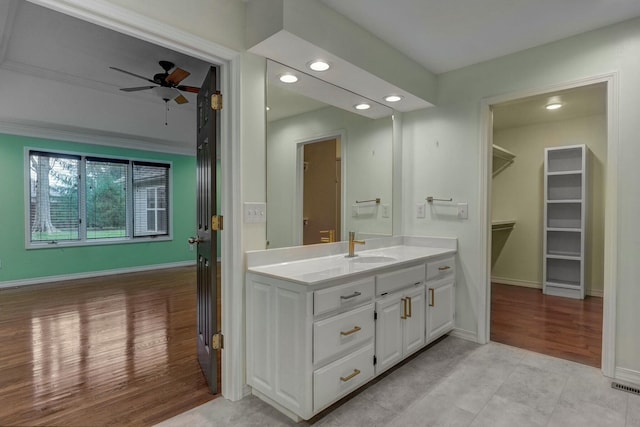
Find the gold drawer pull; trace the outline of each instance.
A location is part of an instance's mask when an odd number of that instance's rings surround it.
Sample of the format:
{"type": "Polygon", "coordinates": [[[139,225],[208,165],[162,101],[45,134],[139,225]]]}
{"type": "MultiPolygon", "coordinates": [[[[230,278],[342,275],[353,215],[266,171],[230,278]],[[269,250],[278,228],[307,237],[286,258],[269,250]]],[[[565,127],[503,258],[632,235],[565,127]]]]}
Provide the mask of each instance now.
{"type": "Polygon", "coordinates": [[[447,270],[451,268],[450,266],[442,266],[438,268],[439,271],[443,271],[447,270]]]}
{"type": "Polygon", "coordinates": [[[357,326],[354,327],[354,328],[348,331],[342,331],[339,333],[343,336],[348,336],[361,330],[361,327],[357,326]]]}
{"type": "Polygon", "coordinates": [[[434,288],[429,288],[431,302],[428,305],[432,307],[435,306],[435,301],[434,288]]]}
{"type": "Polygon", "coordinates": [[[346,382],[350,380],[361,373],[361,371],[357,369],[354,369],[353,373],[345,377],[340,377],[340,380],[344,382],[346,382]]]}
{"type": "Polygon", "coordinates": [[[340,296],[340,299],[348,300],[349,299],[357,297],[361,295],[361,293],[356,291],[352,294],[347,296],[340,296]]]}

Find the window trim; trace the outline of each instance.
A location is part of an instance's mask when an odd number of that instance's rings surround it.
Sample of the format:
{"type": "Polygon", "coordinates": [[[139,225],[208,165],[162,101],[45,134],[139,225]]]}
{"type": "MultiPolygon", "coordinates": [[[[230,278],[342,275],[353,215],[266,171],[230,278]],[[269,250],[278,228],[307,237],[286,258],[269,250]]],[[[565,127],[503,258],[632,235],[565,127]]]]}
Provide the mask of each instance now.
{"type": "MultiPolygon", "coordinates": [[[[48,149],[43,147],[25,146],[24,151],[23,179],[24,189],[24,210],[23,214],[25,247],[27,250],[36,249],[46,249],[67,247],[102,246],[116,244],[131,244],[166,241],[173,241],[173,162],[168,160],[158,160],[146,158],[116,156],[64,150],[48,149]],[[168,173],[167,213],[169,217],[167,235],[133,237],[133,195],[131,191],[127,191],[127,201],[126,212],[128,237],[101,239],[86,239],[86,193],[84,188],[86,179],[85,175],[87,159],[112,160],[118,162],[128,162],[130,170],[134,162],[146,164],[161,165],[167,165],[168,173]],[[82,177],[79,187],[79,213],[83,219],[79,230],[82,240],[64,240],[52,242],[42,241],[31,241],[30,201],[31,197],[30,153],[43,153],[80,158],[80,165],[82,177]]],[[[133,189],[132,180],[132,174],[127,178],[129,188],[133,189]]]]}

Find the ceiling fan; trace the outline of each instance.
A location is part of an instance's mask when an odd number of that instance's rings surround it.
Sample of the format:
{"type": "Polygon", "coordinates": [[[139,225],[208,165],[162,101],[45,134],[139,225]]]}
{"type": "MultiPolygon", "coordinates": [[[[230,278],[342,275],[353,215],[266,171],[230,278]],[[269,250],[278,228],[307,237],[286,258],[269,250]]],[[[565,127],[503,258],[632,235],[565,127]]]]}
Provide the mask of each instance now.
{"type": "Polygon", "coordinates": [[[147,86],[124,88],[119,89],[126,92],[132,92],[146,90],[151,90],[162,99],[166,102],[172,99],[179,104],[189,103],[187,99],[179,91],[194,93],[199,93],[199,87],[182,85],[179,83],[191,74],[177,66],[174,70],[175,65],[169,61],[159,61],[160,66],[165,72],[155,74],[152,79],[140,75],[115,67],[108,67],[114,70],[139,78],[154,84],[153,86],[147,86]],[[172,68],[173,72],[169,73],[172,68]]]}

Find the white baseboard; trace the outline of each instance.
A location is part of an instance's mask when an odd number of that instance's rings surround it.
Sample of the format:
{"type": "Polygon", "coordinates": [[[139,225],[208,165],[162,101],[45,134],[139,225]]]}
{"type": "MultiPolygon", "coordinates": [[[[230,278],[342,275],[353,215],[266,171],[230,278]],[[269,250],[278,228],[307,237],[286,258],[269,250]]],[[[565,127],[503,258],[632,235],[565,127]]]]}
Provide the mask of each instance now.
{"type": "MultiPolygon", "coordinates": [[[[492,275],[491,280],[492,283],[504,284],[507,285],[525,287],[530,288],[541,289],[543,288],[542,283],[538,282],[520,280],[516,279],[512,279],[500,277],[493,277],[492,275]]],[[[587,289],[587,295],[602,298],[604,294],[603,290],[591,290],[587,289]]]]}
{"type": "Polygon", "coordinates": [[[526,281],[522,280],[505,278],[501,277],[495,277],[491,276],[491,282],[494,283],[516,286],[531,288],[542,289],[542,285],[540,282],[526,281]]]}
{"type": "Polygon", "coordinates": [[[449,331],[449,335],[455,337],[474,342],[478,343],[478,337],[476,332],[472,331],[470,331],[458,328],[454,328],[450,333],[449,331]]]}
{"type": "Polygon", "coordinates": [[[616,367],[615,370],[615,379],[628,383],[636,385],[640,385],[640,371],[633,370],[624,368],[616,367]]]}
{"type": "Polygon", "coordinates": [[[64,275],[48,276],[34,278],[0,282],[0,288],[6,288],[55,282],[104,276],[139,272],[178,267],[191,266],[195,266],[195,261],[184,261],[178,262],[161,264],[149,265],[107,270],[68,274],[64,275]]]}

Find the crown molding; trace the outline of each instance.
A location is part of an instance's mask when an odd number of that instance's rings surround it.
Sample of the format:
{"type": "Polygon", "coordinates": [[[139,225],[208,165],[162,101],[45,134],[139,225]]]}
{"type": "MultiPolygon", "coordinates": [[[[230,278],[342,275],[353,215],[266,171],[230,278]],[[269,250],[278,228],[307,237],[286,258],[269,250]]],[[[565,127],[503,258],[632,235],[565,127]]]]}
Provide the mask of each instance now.
{"type": "Polygon", "coordinates": [[[90,129],[28,120],[0,117],[0,133],[53,140],[67,141],[87,144],[107,146],[171,154],[195,156],[195,147],[176,146],[175,141],[143,137],[132,135],[90,129]]]}

